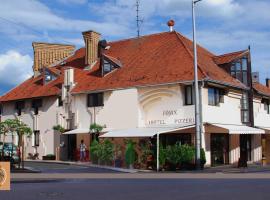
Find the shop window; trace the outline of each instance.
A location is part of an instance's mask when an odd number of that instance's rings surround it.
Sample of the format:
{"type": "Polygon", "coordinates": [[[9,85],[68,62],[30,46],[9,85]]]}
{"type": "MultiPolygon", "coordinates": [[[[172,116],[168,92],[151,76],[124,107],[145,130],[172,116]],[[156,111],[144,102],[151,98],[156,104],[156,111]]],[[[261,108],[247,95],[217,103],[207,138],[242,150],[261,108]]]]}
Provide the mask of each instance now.
{"type": "Polygon", "coordinates": [[[93,107],[104,106],[103,93],[91,93],[93,94],[88,94],[87,101],[87,106],[89,107],[93,107]]]}
{"type": "Polygon", "coordinates": [[[41,131],[37,130],[35,131],[34,132],[34,146],[39,146],[40,142],[40,132],[41,131]]]}
{"type": "Polygon", "coordinates": [[[185,105],[193,105],[193,92],[192,85],[187,85],[189,86],[185,86],[185,105]]]}
{"type": "Polygon", "coordinates": [[[224,90],[217,88],[210,88],[212,87],[208,88],[208,105],[214,106],[218,106],[219,104],[224,102],[224,90]]]}
{"type": "Polygon", "coordinates": [[[25,107],[25,102],[23,101],[17,101],[15,104],[15,108],[17,111],[18,116],[21,116],[22,111],[25,107]]]}
{"type": "Polygon", "coordinates": [[[267,99],[262,99],[262,104],[263,102],[265,112],[268,114],[269,114],[269,100],[267,99]]]}
{"type": "Polygon", "coordinates": [[[248,95],[249,94],[245,93],[242,95],[241,102],[241,117],[242,123],[248,123],[250,122],[249,115],[249,106],[248,95]]]}

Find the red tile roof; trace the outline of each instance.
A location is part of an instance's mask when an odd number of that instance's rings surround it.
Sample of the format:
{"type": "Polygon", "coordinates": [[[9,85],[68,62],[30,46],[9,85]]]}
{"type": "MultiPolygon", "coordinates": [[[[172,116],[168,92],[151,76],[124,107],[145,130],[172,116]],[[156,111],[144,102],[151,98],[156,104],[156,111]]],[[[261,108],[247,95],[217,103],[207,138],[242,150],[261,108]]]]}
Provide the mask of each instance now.
{"type": "MultiPolygon", "coordinates": [[[[65,62],[65,66],[72,66],[75,70],[75,79],[76,85],[71,92],[75,93],[79,93],[104,90],[149,85],[153,85],[189,81],[193,81],[194,77],[193,70],[193,49],[191,41],[177,32],[165,32],[163,33],[155,34],[144,36],[138,39],[136,38],[117,41],[107,43],[111,47],[103,52],[108,56],[121,62],[122,66],[103,77],[100,75],[99,62],[90,70],[84,70],[85,66],[85,48],[78,49],[74,55],[69,57],[65,62]]],[[[31,78],[0,98],[0,101],[9,101],[18,99],[38,97],[39,96],[44,96],[59,95],[64,72],[58,78],[47,85],[43,86],[41,82],[42,77],[31,78]]],[[[200,80],[204,79],[218,82],[241,88],[246,88],[241,82],[233,78],[223,69],[219,67],[214,61],[215,55],[198,45],[198,76],[200,80]]],[[[55,66],[59,70],[63,70],[64,66],[55,66]]]]}
{"type": "Polygon", "coordinates": [[[242,50],[244,51],[239,51],[230,53],[217,56],[214,57],[214,59],[215,63],[219,65],[224,64],[230,63],[231,62],[236,59],[241,57],[242,55],[243,57],[243,54],[247,53],[247,50],[242,50]]]}
{"type": "Polygon", "coordinates": [[[270,97],[270,88],[266,86],[259,83],[253,83],[253,88],[259,93],[270,97]]]}

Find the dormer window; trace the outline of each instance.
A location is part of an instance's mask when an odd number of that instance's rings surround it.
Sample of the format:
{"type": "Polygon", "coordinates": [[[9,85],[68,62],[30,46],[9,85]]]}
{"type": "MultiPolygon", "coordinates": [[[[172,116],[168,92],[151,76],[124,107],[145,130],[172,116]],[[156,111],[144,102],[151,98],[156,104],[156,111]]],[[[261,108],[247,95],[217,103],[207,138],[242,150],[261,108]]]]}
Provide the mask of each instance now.
{"type": "Polygon", "coordinates": [[[232,63],[231,69],[230,71],[232,76],[240,81],[246,85],[248,85],[248,61],[246,57],[243,58],[238,60],[232,63]]]}
{"type": "Polygon", "coordinates": [[[104,76],[109,73],[115,69],[120,68],[121,66],[121,65],[120,61],[115,58],[111,57],[112,56],[103,55],[102,70],[102,75],[104,76]]]}
{"type": "Polygon", "coordinates": [[[103,74],[105,75],[110,72],[114,69],[114,65],[113,67],[108,61],[104,60],[103,69],[103,74]]]}
{"type": "Polygon", "coordinates": [[[44,83],[46,84],[50,82],[51,81],[56,79],[56,77],[52,72],[47,69],[45,69],[44,74],[44,83]]]}

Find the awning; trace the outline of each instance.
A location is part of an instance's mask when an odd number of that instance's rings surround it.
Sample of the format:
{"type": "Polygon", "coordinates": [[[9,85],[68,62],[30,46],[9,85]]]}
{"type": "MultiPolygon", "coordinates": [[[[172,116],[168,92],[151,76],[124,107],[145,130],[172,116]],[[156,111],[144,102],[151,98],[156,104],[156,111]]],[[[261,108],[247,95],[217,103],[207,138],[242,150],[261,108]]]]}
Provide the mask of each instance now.
{"type": "Polygon", "coordinates": [[[64,134],[82,134],[89,133],[89,129],[76,129],[66,132],[62,133],[64,134]]]}
{"type": "Polygon", "coordinates": [[[265,134],[265,131],[261,129],[247,126],[243,125],[224,124],[213,123],[206,123],[205,126],[205,132],[208,133],[220,133],[237,134],[265,134]]]}
{"type": "Polygon", "coordinates": [[[261,129],[265,130],[265,133],[269,134],[270,132],[270,127],[257,126],[255,127],[261,129]]]}
{"type": "Polygon", "coordinates": [[[185,130],[190,128],[194,128],[194,125],[190,125],[192,126],[176,127],[150,127],[134,128],[130,129],[114,130],[108,132],[100,136],[102,138],[113,138],[117,137],[119,138],[124,137],[122,138],[128,137],[132,138],[143,137],[152,137],[157,134],[161,134],[178,132],[182,130],[185,130]]]}

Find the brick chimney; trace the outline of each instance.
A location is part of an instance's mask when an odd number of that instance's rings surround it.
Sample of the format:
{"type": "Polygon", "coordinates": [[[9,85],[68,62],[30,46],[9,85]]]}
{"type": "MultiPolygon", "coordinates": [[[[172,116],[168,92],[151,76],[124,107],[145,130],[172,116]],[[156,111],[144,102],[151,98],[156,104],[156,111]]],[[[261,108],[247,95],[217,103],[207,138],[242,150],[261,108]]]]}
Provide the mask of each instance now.
{"type": "Polygon", "coordinates": [[[85,64],[90,66],[91,69],[91,65],[98,59],[98,46],[100,38],[101,35],[98,33],[94,31],[90,30],[91,31],[86,31],[82,33],[84,38],[86,51],[85,56],[85,64]]]}
{"type": "Polygon", "coordinates": [[[266,78],[266,86],[270,88],[270,79],[268,78],[266,78]]]}
{"type": "Polygon", "coordinates": [[[34,75],[39,75],[43,67],[47,67],[69,56],[74,52],[75,48],[75,46],[71,45],[59,44],[45,43],[37,42],[33,42],[32,44],[34,52],[34,63],[33,67],[34,75]]]}

